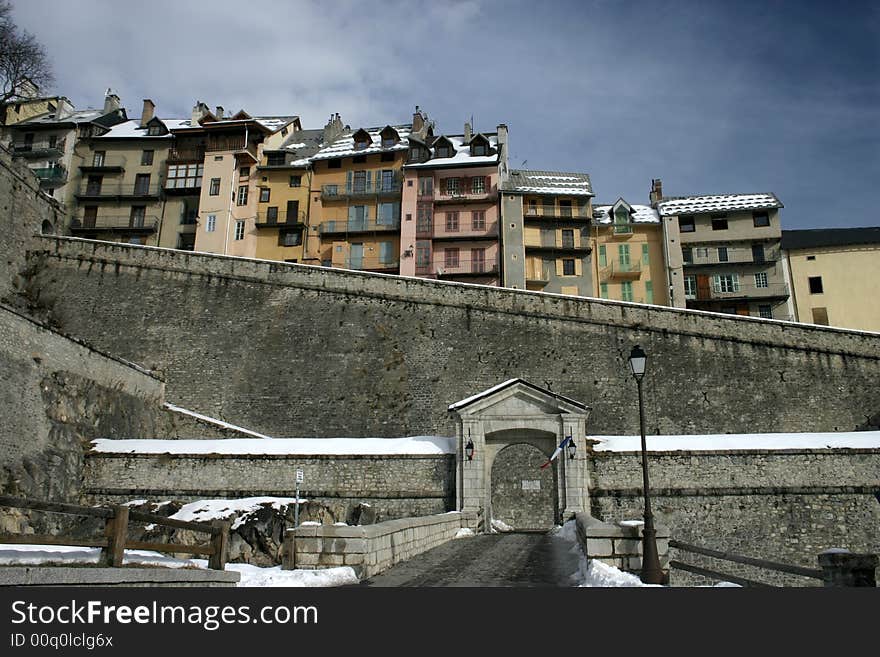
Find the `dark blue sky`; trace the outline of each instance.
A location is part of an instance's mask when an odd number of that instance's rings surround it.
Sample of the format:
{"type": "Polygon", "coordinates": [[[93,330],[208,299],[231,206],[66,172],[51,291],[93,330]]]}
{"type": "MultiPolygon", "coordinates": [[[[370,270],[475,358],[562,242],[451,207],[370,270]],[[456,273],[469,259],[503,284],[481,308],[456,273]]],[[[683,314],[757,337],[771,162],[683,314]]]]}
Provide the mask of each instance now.
{"type": "Polygon", "coordinates": [[[215,1],[206,5],[158,0],[145,4],[115,0],[83,0],[64,4],[51,0],[16,0],[17,22],[36,34],[50,51],[57,74],[56,92],[69,96],[78,107],[100,104],[107,86],[117,91],[133,117],[139,115],[142,97],[154,99],[161,117],[186,117],[196,99],[253,114],[300,114],[305,127],[320,127],[335,110],[352,126],[409,121],[416,103],[426,110],[443,132],[459,132],[471,115],[478,129],[487,131],[504,121],[510,128],[512,166],[589,172],[599,201],[646,203],[652,177],[662,178],[666,195],[774,191],[784,204],[783,223],[788,228],[880,225],[874,199],[880,174],[880,2],[742,2],[627,2],[604,0],[577,2],[372,2],[215,1]]]}

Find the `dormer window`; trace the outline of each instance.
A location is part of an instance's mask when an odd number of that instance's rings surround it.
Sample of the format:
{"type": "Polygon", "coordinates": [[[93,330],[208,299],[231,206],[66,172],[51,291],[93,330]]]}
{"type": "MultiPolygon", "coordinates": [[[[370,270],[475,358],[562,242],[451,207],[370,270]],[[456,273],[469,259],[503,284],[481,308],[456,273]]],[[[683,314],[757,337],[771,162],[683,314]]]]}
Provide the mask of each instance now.
{"type": "Polygon", "coordinates": [[[391,148],[397,143],[393,136],[382,136],[382,148],[391,148]]]}
{"type": "Polygon", "coordinates": [[[372,140],[368,132],[364,129],[360,129],[353,135],[354,143],[354,149],[359,151],[367,149],[372,144],[372,140]]]}
{"type": "Polygon", "coordinates": [[[632,228],[630,225],[630,217],[629,210],[624,206],[620,206],[614,209],[613,213],[614,233],[617,234],[625,234],[632,233],[632,228]]]}
{"type": "Polygon", "coordinates": [[[472,156],[485,156],[489,155],[489,143],[485,136],[478,134],[470,142],[470,152],[472,156]]]}
{"type": "Polygon", "coordinates": [[[148,126],[148,136],[160,136],[163,134],[162,127],[156,124],[148,126]]]}
{"type": "Polygon", "coordinates": [[[368,147],[370,142],[363,140],[361,141],[356,141],[355,144],[355,150],[364,150],[368,147]]]}
{"type": "Polygon", "coordinates": [[[393,148],[399,141],[399,135],[395,129],[390,126],[386,126],[381,132],[381,145],[383,149],[393,148]]]}
{"type": "Polygon", "coordinates": [[[484,156],[488,155],[488,149],[486,145],[482,143],[478,143],[473,146],[472,153],[475,156],[484,156]]]}

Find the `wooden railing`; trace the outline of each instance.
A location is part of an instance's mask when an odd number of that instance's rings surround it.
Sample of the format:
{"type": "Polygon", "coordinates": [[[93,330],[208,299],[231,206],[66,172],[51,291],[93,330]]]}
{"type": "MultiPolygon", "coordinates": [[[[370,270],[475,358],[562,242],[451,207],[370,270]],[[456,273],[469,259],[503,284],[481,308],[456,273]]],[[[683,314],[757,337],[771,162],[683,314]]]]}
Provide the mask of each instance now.
{"type": "MultiPolygon", "coordinates": [[[[811,569],[803,567],[729,553],[693,545],[674,540],[669,540],[669,547],[685,552],[711,557],[719,560],[742,564],[777,572],[781,572],[819,580],[823,580],[823,571],[819,569],[811,569]]],[[[721,572],[671,559],[669,564],[671,568],[682,570],[713,579],[731,582],[746,587],[774,587],[774,585],[721,572]]]]}
{"type": "Polygon", "coordinates": [[[0,544],[38,544],[87,547],[101,547],[100,566],[122,567],[125,549],[153,550],[158,552],[195,554],[208,556],[209,568],[224,571],[227,558],[229,530],[230,524],[225,521],[216,520],[210,524],[177,520],[153,514],[133,510],[123,505],[108,507],[91,507],[69,504],[30,500],[16,497],[0,496],[0,506],[63,514],[101,518],[105,519],[104,536],[100,538],[82,539],[63,536],[23,534],[0,534],[0,544]],[[209,534],[210,540],[208,545],[191,545],[171,543],[132,541],[128,539],[128,527],[130,520],[209,534]]]}

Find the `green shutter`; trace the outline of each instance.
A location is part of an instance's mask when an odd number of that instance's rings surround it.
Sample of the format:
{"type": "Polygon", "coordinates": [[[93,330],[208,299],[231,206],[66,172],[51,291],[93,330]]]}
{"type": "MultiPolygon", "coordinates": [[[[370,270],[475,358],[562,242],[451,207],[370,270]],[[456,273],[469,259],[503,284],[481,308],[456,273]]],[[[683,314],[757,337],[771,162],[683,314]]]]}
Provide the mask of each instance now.
{"type": "Polygon", "coordinates": [[[352,189],[352,184],[353,172],[349,170],[346,174],[346,191],[347,193],[351,193],[352,189]]]}
{"type": "MultiPolygon", "coordinates": [[[[599,265],[603,267],[607,266],[606,249],[606,245],[599,245],[599,265]]],[[[607,291],[607,284],[606,289],[607,291]]]]}
{"type": "Polygon", "coordinates": [[[650,261],[649,260],[649,245],[645,242],[642,246],[642,265],[648,265],[650,261]]]}
{"type": "Polygon", "coordinates": [[[652,281],[647,281],[645,284],[645,291],[646,295],[645,302],[649,304],[654,304],[653,293],[653,286],[652,281]]]}
{"type": "Polygon", "coordinates": [[[618,245],[618,259],[622,269],[630,264],[630,258],[629,245],[618,245]]]}
{"type": "Polygon", "coordinates": [[[608,298],[608,284],[606,283],[601,283],[600,288],[600,294],[601,298],[606,299],[608,298]]]}
{"type": "Polygon", "coordinates": [[[623,301],[632,301],[632,282],[626,281],[621,284],[622,298],[623,301]]]}

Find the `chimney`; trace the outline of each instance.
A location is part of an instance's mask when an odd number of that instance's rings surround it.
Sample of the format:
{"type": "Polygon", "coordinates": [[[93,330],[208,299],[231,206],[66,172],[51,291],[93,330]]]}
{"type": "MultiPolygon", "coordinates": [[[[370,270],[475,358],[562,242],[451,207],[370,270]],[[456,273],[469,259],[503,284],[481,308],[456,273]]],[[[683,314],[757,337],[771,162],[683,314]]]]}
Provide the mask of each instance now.
{"type": "Polygon", "coordinates": [[[497,135],[497,145],[500,158],[499,165],[499,171],[502,182],[506,181],[509,173],[508,164],[508,128],[506,124],[498,124],[496,129],[497,135]]]}
{"type": "Polygon", "coordinates": [[[422,114],[418,105],[416,105],[414,115],[413,113],[412,130],[415,133],[420,133],[424,126],[424,118],[422,114]]]}
{"type": "Polygon", "coordinates": [[[662,181],[659,179],[652,179],[652,184],[651,191],[649,195],[650,203],[652,207],[656,207],[656,204],[663,198],[662,187],[662,181]]]}
{"type": "Polygon", "coordinates": [[[193,107],[191,113],[191,126],[197,126],[199,121],[210,111],[207,105],[201,101],[197,101],[197,103],[193,107]]]}
{"type": "Polygon", "coordinates": [[[466,145],[471,139],[472,137],[472,128],[470,122],[465,122],[464,127],[464,135],[463,140],[466,145]]]}
{"type": "Polygon", "coordinates": [[[223,107],[218,105],[216,108],[215,115],[218,120],[223,120],[224,118],[224,109],[223,107]]]}
{"type": "Polygon", "coordinates": [[[152,100],[148,99],[143,99],[143,107],[142,114],[140,122],[140,127],[143,128],[151,121],[154,116],[155,105],[152,100]]]}
{"type": "Polygon", "coordinates": [[[108,88],[105,94],[105,97],[103,111],[105,115],[115,111],[119,110],[121,106],[120,99],[117,95],[112,92],[112,89],[108,88]]]}
{"type": "Polygon", "coordinates": [[[334,141],[340,137],[344,130],[339,112],[330,116],[328,123],[324,126],[323,143],[328,144],[334,141]]]}

